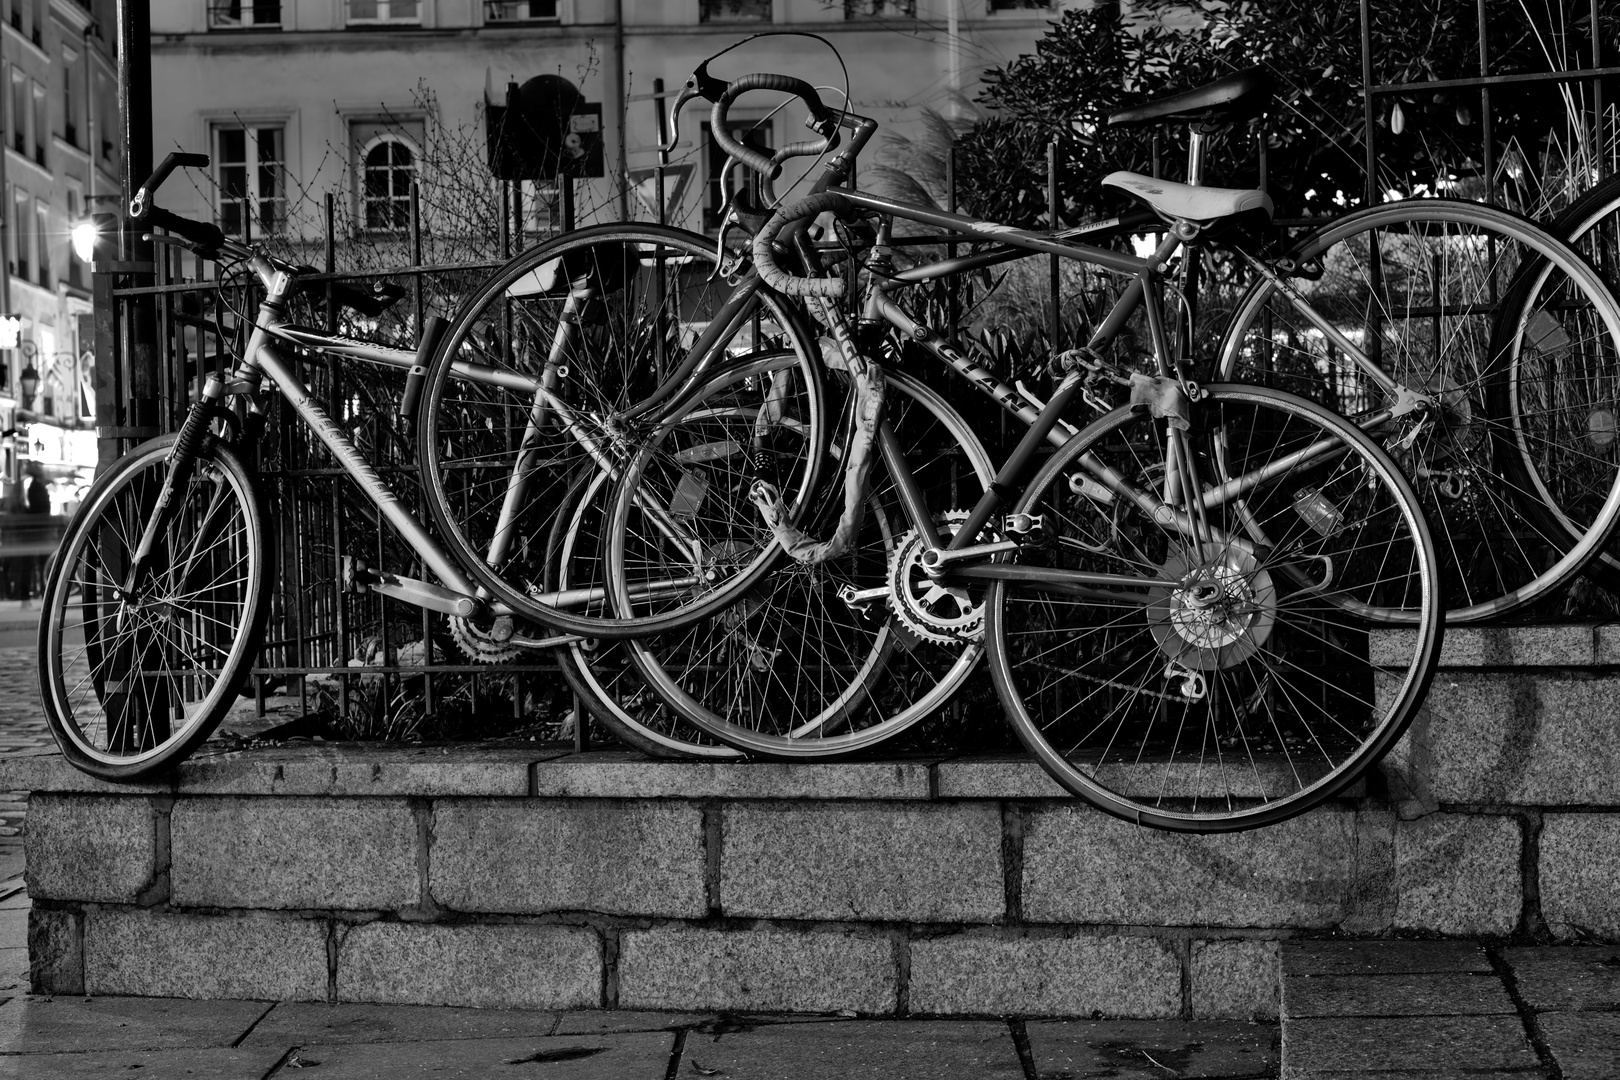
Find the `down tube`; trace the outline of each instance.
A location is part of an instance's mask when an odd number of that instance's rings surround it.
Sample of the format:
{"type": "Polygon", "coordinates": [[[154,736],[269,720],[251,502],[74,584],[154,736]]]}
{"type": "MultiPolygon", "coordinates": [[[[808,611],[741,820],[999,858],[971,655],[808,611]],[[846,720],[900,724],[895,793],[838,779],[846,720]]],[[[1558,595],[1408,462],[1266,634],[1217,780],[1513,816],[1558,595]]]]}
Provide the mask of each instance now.
{"type": "Polygon", "coordinates": [[[365,494],[446,587],[470,595],[477,593],[475,586],[443,550],[432,536],[410,512],[402,506],[395,494],[314,399],[307,388],[271,345],[260,347],[256,362],[274,381],[283,396],[365,494]]]}

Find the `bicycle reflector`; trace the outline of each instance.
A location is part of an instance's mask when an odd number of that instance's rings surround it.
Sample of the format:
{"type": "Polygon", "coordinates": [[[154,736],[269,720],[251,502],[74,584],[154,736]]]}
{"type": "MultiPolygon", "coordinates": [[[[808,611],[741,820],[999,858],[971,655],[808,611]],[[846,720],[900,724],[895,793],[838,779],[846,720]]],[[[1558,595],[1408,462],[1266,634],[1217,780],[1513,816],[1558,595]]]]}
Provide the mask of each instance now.
{"type": "Polygon", "coordinates": [[[115,238],[117,227],[116,215],[109,213],[97,213],[75,223],[71,231],[71,238],[74,251],[82,262],[93,263],[99,253],[106,251],[115,238]]]}

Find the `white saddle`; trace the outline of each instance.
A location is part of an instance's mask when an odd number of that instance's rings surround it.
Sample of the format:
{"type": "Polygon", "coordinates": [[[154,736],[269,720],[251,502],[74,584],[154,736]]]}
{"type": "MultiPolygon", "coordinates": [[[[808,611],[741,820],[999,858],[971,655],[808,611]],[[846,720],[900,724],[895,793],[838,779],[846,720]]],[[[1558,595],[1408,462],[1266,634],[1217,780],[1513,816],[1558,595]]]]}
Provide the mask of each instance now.
{"type": "Polygon", "coordinates": [[[1249,211],[1262,210],[1269,220],[1274,204],[1267,194],[1257,189],[1239,189],[1189,185],[1160,179],[1128,171],[1116,171],[1103,178],[1102,184],[1125,190],[1167,218],[1207,222],[1249,211]]]}

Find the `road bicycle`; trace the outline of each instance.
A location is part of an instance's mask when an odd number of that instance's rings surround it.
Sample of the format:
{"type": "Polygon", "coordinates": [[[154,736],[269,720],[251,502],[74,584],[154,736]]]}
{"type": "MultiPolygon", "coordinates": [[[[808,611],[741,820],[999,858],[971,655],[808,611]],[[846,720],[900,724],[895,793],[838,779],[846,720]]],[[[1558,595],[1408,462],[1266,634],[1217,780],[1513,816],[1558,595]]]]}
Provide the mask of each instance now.
{"type": "MultiPolygon", "coordinates": [[[[420,578],[346,559],[345,590],[367,590],[442,614],[459,646],[479,660],[659,629],[725,606],[729,595],[763,573],[771,558],[771,532],[761,524],[716,537],[694,533],[678,504],[644,507],[644,519],[692,559],[691,573],[652,588],[672,598],[655,614],[620,618],[606,605],[603,583],[574,577],[559,585],[548,527],[595,472],[617,476],[650,431],[682,432],[681,417],[702,430],[705,497],[713,504],[767,475],[803,496],[816,479],[823,444],[820,363],[795,311],[767,296],[727,308],[730,286],[715,282],[716,257],[703,237],[654,226],[614,230],[611,244],[589,229],[526,251],[496,271],[448,323],[430,317],[415,351],[372,344],[298,325],[288,318],[287,302],[311,281],[311,272],[153,205],[153,195],[176,167],[207,165],[203,155],[171,154],[135,195],[128,213],[134,228],[163,228],[152,240],[179,244],[250,275],[264,290],[256,315],[241,319],[242,343],[227,367],[205,375],[179,431],[137,446],[97,479],[67,529],[43,599],[39,650],[42,697],[52,731],[72,764],[106,779],[133,780],[164,770],[195,750],[229,709],[254,662],[269,614],[273,570],[268,507],[251,465],[272,392],[277,394],[423,565],[420,578]],[[298,362],[316,356],[407,371],[402,413],[416,427],[423,494],[441,528],[436,536],[404,505],[300,378],[298,362]]],[[[311,287],[373,316],[395,299],[327,280],[311,287]]]]}
{"type": "MultiPolygon", "coordinates": [[[[1158,827],[1210,831],[1255,827],[1299,813],[1342,790],[1398,736],[1425,690],[1441,635],[1435,553],[1411,488],[1369,435],[1319,405],[1267,388],[1196,383],[1172,369],[1157,281],[1185,237],[1173,234],[1146,258],[835,188],[877,126],[867,118],[833,114],[850,145],[825,165],[811,195],[776,212],[751,242],[753,266],[737,289],[801,296],[826,330],[821,349],[836,372],[827,399],[842,411],[829,451],[838,462],[802,513],[777,519],[794,530],[825,536],[859,507],[859,526],[847,551],[819,559],[783,559],[730,606],[708,619],[622,643],[640,674],[682,720],[750,753],[794,759],[865,750],[942,706],[987,652],[1003,705],[1025,743],[1061,783],[1109,812],[1158,827]],[[903,310],[890,291],[1032,253],[1053,253],[1111,269],[1131,283],[1087,343],[1056,358],[1066,369],[1049,402],[1030,402],[903,310]],[[896,338],[917,343],[1030,426],[1021,444],[997,471],[967,421],[937,392],[892,362],[896,338]],[[855,221],[857,208],[880,214],[861,272],[860,319],[848,319],[833,302],[851,275],[797,276],[778,268],[787,259],[816,274],[823,263],[792,227],[829,210],[855,221]],[[899,270],[887,265],[891,218],[908,217],[993,246],[990,252],[899,270]],[[1134,314],[1155,334],[1152,374],[1111,366],[1101,352],[1134,314]],[[871,416],[857,369],[881,356],[882,420],[870,426],[879,457],[867,477],[847,476],[871,416]],[[1084,400],[1099,402],[1118,385],[1134,399],[1082,428],[1063,418],[1084,400]],[[1398,619],[1415,627],[1394,646],[1372,634],[1373,624],[1398,619]]],[[[609,597],[620,615],[655,614],[669,600],[641,586],[682,572],[680,554],[647,526],[644,505],[668,505],[687,482],[678,430],[650,439],[622,475],[604,529],[609,597]]],[[[726,131],[728,105],[751,88],[792,93],[821,125],[830,114],[808,83],[759,74],[710,87],[712,133],[726,131]]],[[[764,177],[774,177],[778,158],[735,143],[726,150],[764,177]]],[[[1238,194],[1198,192],[1196,198],[1226,200],[1206,223],[1247,209],[1238,194]]]]}
{"type": "MultiPolygon", "coordinates": [[[[987,474],[982,449],[949,405],[901,391],[909,416],[882,429],[883,463],[870,480],[865,528],[853,553],[827,564],[779,567],[724,616],[625,644],[640,673],[681,719],[752,753],[801,758],[869,748],[937,708],[960,686],[985,648],[1001,700],[1024,742],[1067,788],[1122,816],[1174,828],[1229,828],[1278,820],[1337,791],[1398,736],[1400,707],[1385,713],[1390,642],[1414,642],[1420,655],[1436,638],[1372,638],[1370,622],[1429,622],[1424,603],[1401,593],[1427,573],[1388,537],[1344,524],[1374,520],[1347,493],[1342,473],[1378,472],[1362,436],[1292,398],[1238,385],[1195,385],[1172,362],[1158,292],[1180,248],[1265,205],[1262,192],[1173,184],[1123,173],[1108,179],[1142,198],[1167,228],[1147,259],[1072,243],[1074,237],[1140,227],[1120,222],[1054,234],[1018,230],[836,186],[875,124],[844,116],[853,145],[811,184],[821,192],[781,210],[754,241],[755,266],[768,289],[833,296],[852,274],[803,281],[777,274],[779,231],[820,214],[878,219],[858,277],[860,345],[894,363],[901,341],[930,352],[1032,428],[1001,473],[987,474]],[[1067,352],[1068,374],[1046,406],[996,379],[891,297],[902,288],[1027,256],[1034,251],[1111,269],[1125,281],[1083,348],[1067,352]],[[894,219],[918,222],[989,250],[894,271],[887,243],[894,219]],[[1078,436],[1058,419],[1078,395],[1098,401],[1108,381],[1129,383],[1136,406],[1109,412],[1078,436]],[[1134,314],[1145,317],[1157,371],[1129,372],[1102,353],[1134,314]],[[1268,569],[1263,562],[1302,540],[1347,543],[1348,551],[1312,555],[1321,575],[1268,569]],[[1360,731],[1359,755],[1332,748],[1316,731],[1334,711],[1391,719],[1340,726],[1360,731]],[[1234,735],[1281,698],[1299,730],[1274,722],[1263,744],[1234,735]],[[1188,613],[1206,603],[1269,613],[1244,627],[1188,613]],[[1044,440],[1058,450],[1002,518],[1044,440]],[[1274,581],[1303,611],[1271,618],[1274,581]],[[1276,789],[1254,781],[1279,759],[1285,778],[1276,789]],[[1137,591],[1084,575],[1137,575],[1137,591]],[[1308,664],[1271,655],[1286,646],[1313,655],[1308,664]],[[1291,683],[1314,664],[1315,696],[1291,683]],[[1299,769],[1296,744],[1328,769],[1299,769]]],[[[1593,269],[1528,221],[1465,204],[1426,200],[1354,214],[1329,229],[1364,242],[1489,252],[1485,271],[1460,280],[1517,299],[1517,328],[1536,318],[1588,319],[1585,342],[1612,351],[1615,303],[1593,269]],[[1515,275],[1540,259],[1560,290],[1517,288],[1515,275]]],[[[1266,262],[1237,244],[1257,279],[1357,363],[1382,396],[1364,393],[1356,422],[1409,461],[1457,437],[1455,387],[1414,382],[1414,372],[1442,379],[1454,335],[1431,338],[1426,369],[1412,348],[1369,355],[1346,340],[1344,309],[1321,312],[1291,280],[1315,275],[1312,265],[1266,262]]],[[[1239,77],[1132,111],[1124,120],[1184,119],[1203,125],[1253,114],[1264,92],[1252,77],[1239,77]]],[[[1488,599],[1458,606],[1465,619],[1527,602],[1593,554],[1615,510],[1612,483],[1598,528],[1570,539],[1552,571],[1496,581],[1488,599]]],[[[789,89],[818,114],[808,89],[752,76],[716,86],[701,67],[688,88],[714,102],[710,131],[724,131],[725,107],[747,88],[789,89]]],[[[1448,294],[1397,310],[1428,322],[1477,317],[1482,297],[1448,294]]],[[[641,575],[667,577],[670,567],[623,555],[607,574],[618,606],[637,607],[628,591],[641,575]]],[[[1450,508],[1442,549],[1448,580],[1477,568],[1460,557],[1456,536],[1483,531],[1450,508]]],[[[622,499],[608,534],[623,546],[634,536],[634,506],[622,499]]],[[[767,177],[779,162],[739,144],[727,152],[767,177]]],[[[639,489],[668,489],[675,480],[637,470],[639,489]]],[[[1239,341],[1258,324],[1253,305],[1230,336],[1239,341]]],[[[836,334],[843,314],[823,303],[821,320],[836,334]]],[[[820,525],[837,518],[838,498],[822,499],[820,525]]],[[[821,263],[802,240],[794,246],[803,267],[821,263]]],[[[1445,479],[1413,469],[1425,488],[1445,479]]]]}

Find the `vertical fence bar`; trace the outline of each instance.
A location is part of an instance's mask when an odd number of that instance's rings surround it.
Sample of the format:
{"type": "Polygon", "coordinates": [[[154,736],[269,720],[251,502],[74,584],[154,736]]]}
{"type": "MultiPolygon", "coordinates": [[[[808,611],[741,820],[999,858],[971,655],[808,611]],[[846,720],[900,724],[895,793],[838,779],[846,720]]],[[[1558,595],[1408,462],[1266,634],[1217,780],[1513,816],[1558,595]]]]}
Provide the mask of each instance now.
{"type": "MultiPolygon", "coordinates": [[[[332,522],[331,534],[333,546],[330,579],[335,583],[333,604],[336,636],[335,652],[326,656],[327,666],[344,667],[352,655],[352,647],[348,614],[350,598],[343,586],[343,555],[346,544],[342,513],[343,503],[341,481],[329,485],[332,522]]],[[[327,273],[335,273],[335,196],[328,192],[324,201],[325,235],[325,255],[324,268],[327,273]]],[[[339,416],[341,398],[340,365],[335,357],[328,357],[328,415],[339,416]]],[[[347,717],[349,713],[351,680],[346,674],[338,678],[338,710],[340,716],[347,717]]],[[[335,305],[329,302],[327,306],[327,323],[330,332],[335,332],[337,317],[335,305]]]]}
{"type": "MultiPolygon", "coordinates": [[[[958,211],[957,171],[958,167],[958,146],[954,141],[949,148],[945,162],[946,172],[945,176],[947,211],[954,214],[958,211]]],[[[949,332],[953,340],[957,335],[960,316],[960,300],[959,281],[962,275],[953,273],[947,277],[947,307],[949,332]]],[[[958,244],[953,240],[947,243],[947,259],[955,259],[958,253],[958,244]]]]}
{"type": "Polygon", "coordinates": [[[1366,178],[1365,183],[1365,205],[1370,207],[1377,204],[1375,130],[1375,110],[1372,92],[1373,80],[1372,73],[1370,0],[1360,0],[1364,137],[1366,178]]]}
{"type": "MultiPolygon", "coordinates": [[[[1597,167],[1594,182],[1601,182],[1605,177],[1609,160],[1603,88],[1603,79],[1593,78],[1587,81],[1592,90],[1594,106],[1594,136],[1597,160],[1597,167]]],[[[1592,68],[1599,69],[1603,64],[1603,52],[1601,42],[1600,21],[1601,17],[1600,0],[1591,0],[1590,21],[1592,40],[1592,68]]]]}
{"type": "MultiPolygon", "coordinates": [[[[1050,348],[1054,353],[1061,350],[1060,273],[1059,255],[1051,254],[1049,260],[1050,312],[1049,316],[1050,348]]],[[[1060,227],[1058,222],[1059,206],[1058,175],[1058,141],[1054,138],[1047,147],[1047,175],[1049,228],[1055,231],[1060,227]]]]}
{"type": "Polygon", "coordinates": [[[670,154],[665,148],[669,140],[668,129],[668,118],[665,112],[664,103],[665,84],[663,78],[654,78],[653,83],[655,118],[655,129],[657,133],[658,161],[654,171],[656,190],[656,202],[657,220],[660,225],[668,224],[665,190],[665,177],[670,154]]]}
{"type": "MultiPolygon", "coordinates": [[[[1490,88],[1488,84],[1480,87],[1481,108],[1482,158],[1487,204],[1492,205],[1496,204],[1495,179],[1495,158],[1493,144],[1493,126],[1490,88]]],[[[1488,78],[1490,65],[1487,35],[1487,20],[1485,0],[1476,0],[1478,28],[1479,74],[1482,79],[1488,78]]]]}
{"type": "MultiPolygon", "coordinates": [[[[413,298],[414,302],[414,337],[420,341],[425,329],[425,316],[426,294],[423,268],[424,254],[421,213],[420,185],[414,180],[410,187],[409,210],[413,298]]],[[[427,608],[420,608],[423,666],[430,669],[435,663],[431,629],[431,615],[427,608]]],[[[436,677],[429,671],[423,675],[423,704],[424,716],[431,717],[436,713],[436,677]]],[[[419,467],[415,471],[416,482],[420,484],[421,472],[419,467]]],[[[420,564],[420,571],[426,577],[426,564],[420,564]]],[[[415,458],[406,460],[408,468],[415,458]]]]}

